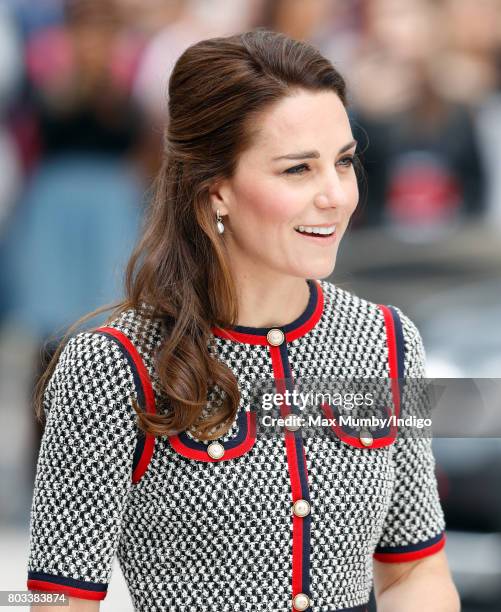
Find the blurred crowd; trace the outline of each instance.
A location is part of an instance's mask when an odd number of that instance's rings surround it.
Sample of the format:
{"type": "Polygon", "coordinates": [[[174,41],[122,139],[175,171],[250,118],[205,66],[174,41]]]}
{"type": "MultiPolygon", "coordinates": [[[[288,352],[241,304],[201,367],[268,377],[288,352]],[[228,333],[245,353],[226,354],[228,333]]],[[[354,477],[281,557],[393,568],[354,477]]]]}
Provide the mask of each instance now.
{"type": "Polygon", "coordinates": [[[501,0],[36,0],[2,0],[0,10],[0,322],[13,319],[43,340],[95,307],[121,297],[121,273],[140,228],[142,211],[162,154],[162,128],[166,118],[168,78],[175,60],[188,45],[203,38],[264,26],[313,43],[334,63],[348,81],[352,124],[364,169],[362,197],[352,228],[385,226],[406,242],[438,241],[458,226],[476,218],[501,225],[501,175],[497,167],[501,152],[501,0]]]}

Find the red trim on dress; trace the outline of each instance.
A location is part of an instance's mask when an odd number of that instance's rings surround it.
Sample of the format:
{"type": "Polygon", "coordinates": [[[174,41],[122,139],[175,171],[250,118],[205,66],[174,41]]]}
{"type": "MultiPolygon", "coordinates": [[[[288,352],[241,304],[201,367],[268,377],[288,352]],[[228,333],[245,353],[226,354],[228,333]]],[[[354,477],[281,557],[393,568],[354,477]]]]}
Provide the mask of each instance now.
{"type": "MultiPolygon", "coordinates": [[[[317,293],[315,309],[308,319],[301,325],[285,333],[285,340],[289,342],[298,338],[304,335],[312,329],[320,319],[323,312],[324,298],[322,288],[319,282],[313,279],[317,293]]],[[[237,342],[256,345],[269,346],[266,334],[250,334],[219,327],[220,326],[212,326],[212,333],[216,336],[237,342]]],[[[288,327],[286,326],[276,326],[279,327],[288,327]]]]}
{"type": "Polygon", "coordinates": [[[247,431],[245,439],[239,444],[233,448],[225,449],[224,455],[218,459],[210,457],[207,450],[190,448],[180,439],[179,435],[168,436],[172,448],[179,454],[187,458],[205,462],[219,462],[235,458],[244,454],[252,448],[256,440],[256,415],[254,411],[246,411],[247,427],[247,431]]]}
{"type": "MultiPolygon", "coordinates": [[[[102,327],[95,330],[99,332],[104,332],[118,339],[127,351],[133,360],[142,384],[145,401],[145,408],[147,413],[154,414],[156,413],[155,397],[151,382],[145,365],[135,346],[125,334],[114,328],[110,327],[102,327]]],[[[139,460],[133,472],[132,481],[135,485],[144,474],[151,460],[154,451],[155,437],[151,434],[145,434],[145,439],[143,451],[139,460]]]]}
{"type": "MultiPolygon", "coordinates": [[[[346,442],[351,446],[364,449],[370,449],[384,447],[394,442],[397,432],[397,427],[393,423],[390,427],[390,435],[378,438],[373,438],[373,443],[369,446],[365,446],[361,441],[359,437],[346,433],[337,422],[332,424],[332,427],[338,437],[342,440],[346,442]]],[[[323,403],[321,406],[327,418],[331,419],[335,418],[334,414],[330,405],[323,403]]]]}
{"type": "Polygon", "coordinates": [[[267,345],[269,344],[265,335],[256,334],[256,335],[251,334],[247,334],[235,331],[231,331],[217,326],[212,326],[212,333],[216,336],[237,342],[258,345],[267,345]]]}
{"type": "Polygon", "coordinates": [[[27,582],[27,590],[34,590],[49,591],[63,593],[75,597],[90,600],[102,600],[106,597],[107,591],[94,591],[73,587],[66,585],[60,585],[56,583],[45,581],[30,579],[27,582]]]}
{"type": "MultiPolygon", "coordinates": [[[[378,308],[383,312],[386,331],[386,341],[388,353],[388,360],[392,389],[392,394],[395,410],[394,414],[397,419],[400,414],[400,399],[398,375],[398,361],[395,328],[394,321],[390,310],[386,305],[377,304],[378,308]]],[[[390,434],[380,438],[374,438],[371,445],[365,446],[358,437],[345,432],[336,421],[332,426],[332,428],[340,439],[352,446],[366,450],[388,446],[396,439],[398,428],[394,423],[390,427],[390,434]]],[[[334,419],[334,414],[330,405],[324,403],[321,406],[327,418],[334,419]]],[[[387,409],[387,417],[393,413],[387,409]]]]}
{"type": "Polygon", "coordinates": [[[291,331],[285,333],[285,337],[287,342],[293,341],[309,332],[318,322],[322,316],[324,304],[324,298],[322,288],[318,281],[314,280],[317,291],[317,301],[315,309],[309,319],[299,327],[291,331]]]}
{"type": "Polygon", "coordinates": [[[292,597],[294,597],[303,590],[302,582],[303,578],[303,557],[302,553],[303,549],[303,518],[293,514],[293,532],[292,555],[292,597]]]}
{"type": "Polygon", "coordinates": [[[374,553],[373,558],[379,561],[387,563],[400,563],[420,559],[440,551],[445,545],[446,539],[445,532],[439,541],[430,546],[416,551],[393,553],[374,553]]]}
{"type": "Polygon", "coordinates": [[[396,417],[398,418],[400,414],[400,399],[398,375],[398,362],[396,342],[396,337],[393,317],[390,310],[387,306],[380,304],[378,306],[383,313],[387,332],[386,337],[388,352],[390,375],[392,382],[392,386],[396,417]]]}
{"type": "MultiPolygon", "coordinates": [[[[303,518],[293,514],[292,531],[292,596],[302,592],[303,588],[303,518]]],[[[285,428],[285,434],[284,434],[288,466],[291,485],[292,503],[303,498],[297,461],[296,442],[294,432],[285,428]]],[[[274,375],[277,386],[277,393],[283,394],[286,388],[283,365],[279,346],[269,346],[274,375]]],[[[281,418],[285,418],[290,412],[283,402],[280,407],[281,418]]],[[[303,455],[306,468],[306,458],[303,446],[303,455]]]]}

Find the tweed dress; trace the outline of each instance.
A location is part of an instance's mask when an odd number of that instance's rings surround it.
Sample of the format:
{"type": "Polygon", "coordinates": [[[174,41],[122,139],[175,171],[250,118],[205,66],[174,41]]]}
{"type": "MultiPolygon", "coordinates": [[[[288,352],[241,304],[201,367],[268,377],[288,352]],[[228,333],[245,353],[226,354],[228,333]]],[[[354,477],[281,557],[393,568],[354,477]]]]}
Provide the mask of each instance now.
{"type": "MultiPolygon", "coordinates": [[[[266,380],[283,390],[306,378],[392,380],[393,407],[418,401],[415,394],[406,398],[397,380],[424,377],[424,348],[416,325],[399,308],[372,303],[328,281],[308,279],[310,298],[305,311],[293,322],[271,328],[213,327],[208,350],[231,368],[238,380],[241,399],[237,414],[228,432],[216,441],[200,441],[189,431],[156,438],[139,430],[130,398],[135,398],[145,412],[159,412],[167,406],[155,371],[154,357],[165,336],[164,322],[131,308],[103,327],[77,333],[66,344],[44,394],[46,422],[38,460],[31,512],[27,588],[63,592],[78,598],[104,600],[116,555],[126,581],[134,610],[179,612],[314,611],[366,611],[373,583],[373,560],[392,563],[418,559],[437,552],[445,545],[445,521],[438,494],[430,437],[400,437],[393,429],[355,430],[332,423],[325,435],[306,435],[302,427],[286,426],[271,434],[259,425],[256,390],[266,380]]],[[[297,407],[280,407],[281,416],[297,412],[297,407]]],[[[333,406],[323,404],[324,415],[333,415],[333,406]]],[[[208,409],[217,396],[210,391],[208,409]]]]}

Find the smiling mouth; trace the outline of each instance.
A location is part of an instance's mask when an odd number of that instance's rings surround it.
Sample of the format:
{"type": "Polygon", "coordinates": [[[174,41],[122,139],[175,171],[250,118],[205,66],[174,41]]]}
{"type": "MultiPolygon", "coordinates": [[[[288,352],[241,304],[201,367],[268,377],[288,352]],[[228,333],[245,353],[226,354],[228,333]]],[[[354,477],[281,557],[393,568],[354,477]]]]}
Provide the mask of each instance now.
{"type": "Polygon", "coordinates": [[[317,226],[305,226],[301,225],[294,227],[295,231],[303,235],[318,237],[326,237],[331,236],[335,233],[336,229],[336,225],[327,226],[323,227],[317,226]]]}

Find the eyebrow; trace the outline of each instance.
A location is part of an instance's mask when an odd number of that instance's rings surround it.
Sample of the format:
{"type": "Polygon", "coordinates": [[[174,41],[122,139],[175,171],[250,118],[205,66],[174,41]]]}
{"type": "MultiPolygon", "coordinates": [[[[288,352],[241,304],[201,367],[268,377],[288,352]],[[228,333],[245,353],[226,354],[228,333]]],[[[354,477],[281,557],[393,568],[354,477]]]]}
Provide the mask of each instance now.
{"type": "MultiPolygon", "coordinates": [[[[284,159],[294,160],[310,158],[319,158],[320,154],[316,149],[311,151],[305,151],[296,153],[292,153],[285,155],[273,158],[273,161],[284,159]]],[[[353,140],[342,147],[341,147],[337,154],[343,153],[359,143],[355,140],[353,140]]]]}

